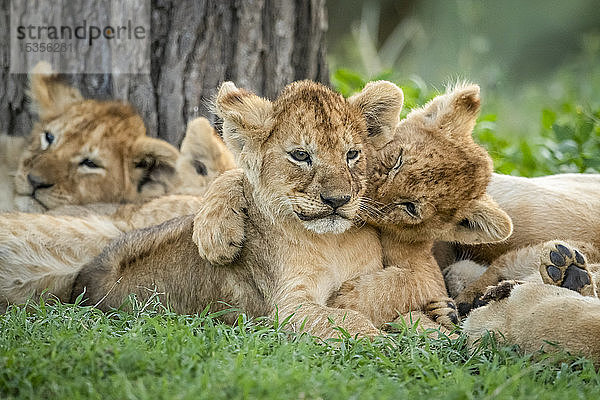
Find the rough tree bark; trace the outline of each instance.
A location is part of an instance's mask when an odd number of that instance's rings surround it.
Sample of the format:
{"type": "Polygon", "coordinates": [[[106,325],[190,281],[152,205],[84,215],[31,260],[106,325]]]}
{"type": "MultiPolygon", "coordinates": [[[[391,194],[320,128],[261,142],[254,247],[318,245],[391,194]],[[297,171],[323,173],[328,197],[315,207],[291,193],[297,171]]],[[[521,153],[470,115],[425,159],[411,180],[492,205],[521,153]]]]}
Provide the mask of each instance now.
{"type": "MultiPolygon", "coordinates": [[[[145,120],[149,135],[160,137],[176,145],[180,144],[188,120],[196,116],[205,116],[214,122],[209,103],[219,83],[225,80],[233,80],[238,86],[254,90],[261,95],[273,98],[285,84],[298,79],[309,79],[328,82],[326,62],[325,34],[327,27],[325,0],[151,0],[151,73],[147,75],[130,75],[90,74],[66,75],[65,79],[80,89],[85,96],[95,98],[115,98],[126,99],[133,103],[145,120]]],[[[9,44],[10,0],[0,0],[0,131],[13,135],[26,135],[30,130],[33,117],[27,107],[26,92],[26,75],[9,74],[9,44]]]]}

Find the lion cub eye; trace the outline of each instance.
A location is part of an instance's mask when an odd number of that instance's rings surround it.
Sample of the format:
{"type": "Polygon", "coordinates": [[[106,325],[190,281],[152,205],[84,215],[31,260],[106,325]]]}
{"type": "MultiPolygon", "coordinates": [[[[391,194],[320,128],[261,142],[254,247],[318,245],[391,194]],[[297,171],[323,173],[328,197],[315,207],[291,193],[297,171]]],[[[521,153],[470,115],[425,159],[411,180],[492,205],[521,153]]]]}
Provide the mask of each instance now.
{"type": "Polygon", "coordinates": [[[202,175],[204,176],[208,175],[208,171],[206,165],[202,162],[198,160],[194,160],[193,163],[193,165],[198,175],[202,175]]]}
{"type": "Polygon", "coordinates": [[[305,162],[310,165],[311,161],[310,155],[305,151],[297,149],[288,153],[292,158],[294,160],[300,162],[305,162]]]}
{"type": "Polygon", "coordinates": [[[347,152],[347,159],[348,163],[350,161],[356,160],[359,156],[360,152],[357,150],[351,150],[347,152]]]}
{"type": "Polygon", "coordinates": [[[41,150],[45,150],[54,142],[55,138],[53,134],[52,133],[48,131],[44,131],[40,136],[41,144],[41,150]]]}
{"type": "Polygon", "coordinates": [[[416,203],[410,202],[404,202],[399,204],[406,212],[410,217],[415,218],[419,218],[419,213],[415,204],[416,203]]]}
{"type": "Polygon", "coordinates": [[[87,158],[81,161],[79,165],[81,166],[85,166],[92,169],[99,168],[101,167],[98,165],[93,161],[87,158]]]}

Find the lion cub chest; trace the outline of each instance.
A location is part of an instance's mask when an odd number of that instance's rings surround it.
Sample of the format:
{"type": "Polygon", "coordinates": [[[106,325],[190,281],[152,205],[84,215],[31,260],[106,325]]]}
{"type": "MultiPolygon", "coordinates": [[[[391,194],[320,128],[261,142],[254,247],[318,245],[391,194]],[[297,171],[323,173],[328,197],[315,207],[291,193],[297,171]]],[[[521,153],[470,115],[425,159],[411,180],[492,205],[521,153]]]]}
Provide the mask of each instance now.
{"type": "Polygon", "coordinates": [[[375,230],[367,227],[354,228],[342,234],[329,234],[319,235],[307,232],[294,240],[287,239],[281,248],[283,271],[282,278],[284,297],[295,291],[300,295],[318,303],[324,305],[332,292],[338,289],[343,282],[363,274],[382,269],[382,252],[379,238],[375,230]]]}

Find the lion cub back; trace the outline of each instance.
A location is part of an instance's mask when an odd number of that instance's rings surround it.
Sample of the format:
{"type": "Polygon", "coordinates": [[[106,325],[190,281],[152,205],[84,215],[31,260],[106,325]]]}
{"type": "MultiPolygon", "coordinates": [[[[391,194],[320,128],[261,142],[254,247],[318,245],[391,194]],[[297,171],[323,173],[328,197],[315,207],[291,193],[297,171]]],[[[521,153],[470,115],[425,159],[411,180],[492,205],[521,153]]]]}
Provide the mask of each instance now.
{"type": "MultiPolygon", "coordinates": [[[[278,280],[278,274],[261,261],[262,246],[247,246],[242,250],[241,261],[228,266],[215,266],[200,257],[192,237],[193,215],[171,219],[162,224],[126,233],[106,247],[100,255],[82,268],[74,283],[71,298],[72,302],[85,290],[86,305],[94,305],[104,310],[121,306],[130,294],[134,294],[143,303],[155,294],[175,312],[187,314],[200,313],[210,303],[212,312],[230,308],[242,309],[251,316],[267,315],[271,308],[269,300],[278,280]]],[[[222,319],[231,323],[237,314],[230,314],[222,319]]]]}

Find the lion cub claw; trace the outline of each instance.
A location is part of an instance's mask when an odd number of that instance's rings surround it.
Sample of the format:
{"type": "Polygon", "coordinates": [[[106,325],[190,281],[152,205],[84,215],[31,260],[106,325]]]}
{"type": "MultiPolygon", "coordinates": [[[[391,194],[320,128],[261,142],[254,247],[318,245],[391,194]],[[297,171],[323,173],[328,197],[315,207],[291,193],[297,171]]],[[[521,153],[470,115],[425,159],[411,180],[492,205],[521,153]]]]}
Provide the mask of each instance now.
{"type": "Polygon", "coordinates": [[[557,241],[553,241],[545,245],[540,256],[540,273],[544,283],[573,290],[585,296],[596,296],[593,277],[588,268],[586,259],[579,251],[565,242],[557,241]]]}
{"type": "Polygon", "coordinates": [[[449,298],[445,298],[443,299],[438,299],[431,301],[427,304],[425,306],[424,310],[425,314],[435,322],[450,330],[454,329],[459,323],[459,319],[456,306],[453,300],[449,298]]]}
{"type": "Polygon", "coordinates": [[[480,298],[479,300],[483,305],[487,305],[490,301],[498,301],[509,297],[514,287],[525,282],[521,281],[513,280],[506,280],[496,284],[498,285],[488,287],[485,292],[480,298]]]}

